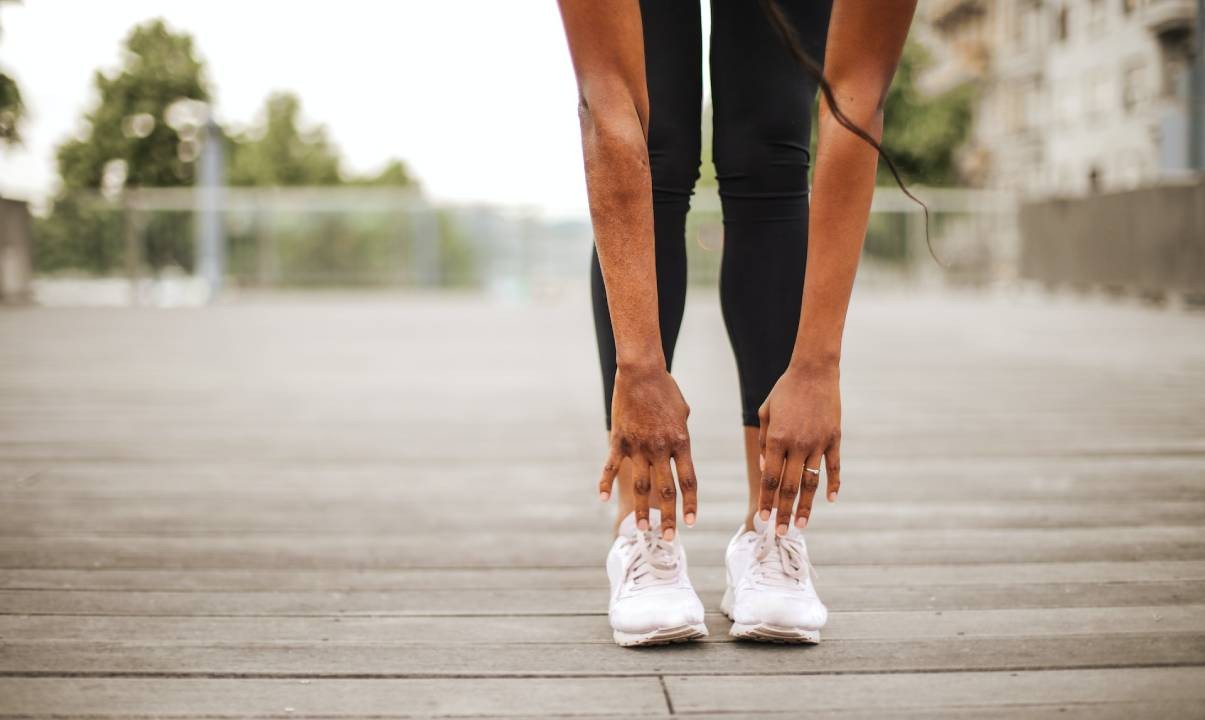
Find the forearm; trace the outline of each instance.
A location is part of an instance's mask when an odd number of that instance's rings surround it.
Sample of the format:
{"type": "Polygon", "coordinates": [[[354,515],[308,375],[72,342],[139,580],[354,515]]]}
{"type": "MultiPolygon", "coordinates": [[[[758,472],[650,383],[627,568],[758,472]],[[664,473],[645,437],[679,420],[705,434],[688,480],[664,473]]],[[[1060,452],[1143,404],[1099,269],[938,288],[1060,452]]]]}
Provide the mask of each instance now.
{"type": "MultiPolygon", "coordinates": [[[[839,363],[845,318],[868,221],[879,155],[872,145],[841,124],[822,95],[819,125],[818,149],[809,222],[809,243],[801,319],[791,365],[836,369],[839,363]]],[[[915,8],[916,0],[835,0],[825,56],[825,75],[843,117],[877,141],[881,140],[885,99],[901,54],[915,8]]]]}
{"type": "Polygon", "coordinates": [[[642,24],[637,0],[559,0],[579,91],[579,107],[589,203],[620,367],[664,368],[657,308],[655,256],[653,236],[651,179],[647,148],[649,106],[644,63],[642,24]]]}
{"type": "MultiPolygon", "coordinates": [[[[819,125],[819,148],[810,209],[807,266],[800,325],[791,361],[793,365],[816,367],[835,367],[839,363],[845,318],[867,226],[877,167],[877,154],[874,148],[838,124],[822,100],[819,125]]],[[[871,122],[859,125],[877,140],[882,132],[882,114],[876,109],[861,113],[848,105],[856,104],[839,97],[838,101],[848,116],[865,118],[871,122]]]]}
{"type": "Polygon", "coordinates": [[[616,346],[617,363],[620,367],[665,368],[660,335],[652,221],[651,177],[643,128],[634,109],[627,116],[621,111],[610,110],[598,111],[583,105],[581,113],[588,196],[597,250],[604,280],[616,346]]]}

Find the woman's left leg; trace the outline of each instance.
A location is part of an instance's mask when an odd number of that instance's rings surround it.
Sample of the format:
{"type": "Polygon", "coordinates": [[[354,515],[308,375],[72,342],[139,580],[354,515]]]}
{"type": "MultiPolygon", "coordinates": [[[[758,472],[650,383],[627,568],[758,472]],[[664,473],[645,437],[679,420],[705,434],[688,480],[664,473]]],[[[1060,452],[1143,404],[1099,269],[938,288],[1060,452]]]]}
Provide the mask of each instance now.
{"type": "MultiPolygon", "coordinates": [[[[713,151],[724,220],[724,244],[720,282],[721,305],[739,374],[749,490],[746,528],[752,529],[761,476],[758,466],[758,409],[789,363],[798,328],[807,249],[809,152],[812,108],[818,84],[792,59],[757,2],[750,0],[712,0],[711,65],[714,115],[713,151]]],[[[779,0],[780,5],[793,23],[807,52],[822,61],[832,3],[821,0],[779,0]]]]}

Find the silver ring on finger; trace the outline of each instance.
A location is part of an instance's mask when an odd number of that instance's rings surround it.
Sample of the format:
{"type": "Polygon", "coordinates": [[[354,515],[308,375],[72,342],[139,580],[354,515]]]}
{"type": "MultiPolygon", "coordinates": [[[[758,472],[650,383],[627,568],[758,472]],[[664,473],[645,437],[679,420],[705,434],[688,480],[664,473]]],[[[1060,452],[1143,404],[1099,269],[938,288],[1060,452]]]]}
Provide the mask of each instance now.
{"type": "Polygon", "coordinates": [[[809,468],[805,467],[805,472],[814,474],[819,476],[820,472],[819,468],[809,468]]]}

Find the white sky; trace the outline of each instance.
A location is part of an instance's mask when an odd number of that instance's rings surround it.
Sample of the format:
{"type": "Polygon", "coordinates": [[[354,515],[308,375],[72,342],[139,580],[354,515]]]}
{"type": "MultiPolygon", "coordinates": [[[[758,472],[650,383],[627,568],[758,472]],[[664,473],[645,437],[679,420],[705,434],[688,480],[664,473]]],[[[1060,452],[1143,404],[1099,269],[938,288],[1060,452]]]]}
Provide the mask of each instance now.
{"type": "Polygon", "coordinates": [[[400,0],[344,0],[320,3],[216,0],[24,0],[23,4],[0,3],[0,66],[18,79],[29,109],[24,147],[0,152],[0,194],[39,201],[55,191],[54,147],[77,128],[82,113],[95,101],[91,75],[96,68],[115,69],[121,42],[134,24],[163,16],[174,29],[190,32],[207,67],[221,123],[250,124],[269,92],[280,89],[298,92],[306,119],[324,123],[345,158],[345,169],[361,172],[376,170],[392,155],[404,159],[435,199],[533,205],[557,214],[584,212],[585,195],[576,112],[576,90],[555,0],[400,0]]]}

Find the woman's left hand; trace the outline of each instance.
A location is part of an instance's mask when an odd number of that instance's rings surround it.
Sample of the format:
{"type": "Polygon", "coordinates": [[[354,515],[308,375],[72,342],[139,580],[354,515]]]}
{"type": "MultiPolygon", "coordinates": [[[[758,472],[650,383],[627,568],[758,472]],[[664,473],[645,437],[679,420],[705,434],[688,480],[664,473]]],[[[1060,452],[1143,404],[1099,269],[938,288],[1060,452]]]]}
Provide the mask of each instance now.
{"type": "Polygon", "coordinates": [[[806,527],[818,486],[822,456],[827,478],[827,495],[830,502],[835,501],[840,487],[840,458],[841,410],[838,366],[805,367],[792,364],[780,378],[759,410],[762,480],[759,498],[759,512],[763,520],[768,519],[771,509],[777,507],[777,534],[786,535],[797,496],[799,500],[794,515],[795,524],[800,528],[806,527]]]}

